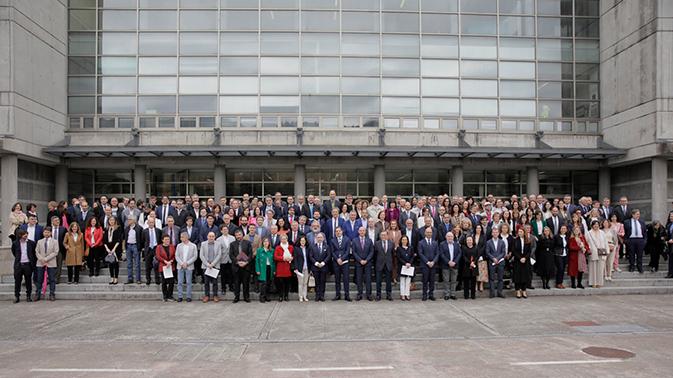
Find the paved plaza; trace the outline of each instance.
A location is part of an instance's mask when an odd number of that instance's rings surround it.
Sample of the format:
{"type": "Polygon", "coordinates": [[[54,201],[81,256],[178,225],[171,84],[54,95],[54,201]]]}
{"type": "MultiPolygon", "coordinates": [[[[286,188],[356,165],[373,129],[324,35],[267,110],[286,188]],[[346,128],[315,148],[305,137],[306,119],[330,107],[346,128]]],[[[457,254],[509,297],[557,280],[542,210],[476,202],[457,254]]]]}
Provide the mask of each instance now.
{"type": "Polygon", "coordinates": [[[11,304],[4,301],[0,307],[0,377],[44,376],[49,377],[100,376],[120,377],[157,376],[307,377],[312,376],[398,376],[571,377],[586,376],[643,377],[670,376],[673,365],[673,298],[669,295],[632,295],[628,296],[543,297],[518,300],[514,298],[470,301],[404,302],[314,303],[285,302],[259,303],[167,303],[152,301],[65,301],[11,304]],[[597,357],[581,351],[589,347],[615,348],[633,353],[633,357],[612,355],[597,357]]]}

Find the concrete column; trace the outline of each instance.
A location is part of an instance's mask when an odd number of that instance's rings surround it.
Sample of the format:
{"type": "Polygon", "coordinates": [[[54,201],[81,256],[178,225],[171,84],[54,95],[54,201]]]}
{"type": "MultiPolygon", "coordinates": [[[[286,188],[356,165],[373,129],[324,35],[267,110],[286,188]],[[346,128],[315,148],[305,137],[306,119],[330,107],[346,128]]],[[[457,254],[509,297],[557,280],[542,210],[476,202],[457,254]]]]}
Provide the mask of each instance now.
{"type": "Polygon", "coordinates": [[[453,166],[451,169],[452,191],[452,195],[457,196],[463,196],[464,177],[464,173],[463,166],[453,166]]]}
{"type": "Polygon", "coordinates": [[[379,164],[374,166],[374,196],[382,196],[385,192],[385,170],[384,165],[379,164]]]}
{"type": "Polygon", "coordinates": [[[216,203],[221,196],[226,196],[226,168],[224,164],[216,164],[214,168],[214,196],[216,203]]]}
{"type": "Polygon", "coordinates": [[[652,160],[652,184],[651,188],[652,192],[652,220],[658,220],[666,224],[668,211],[667,190],[668,181],[667,162],[666,158],[660,157],[654,157],[652,160]]]}
{"type": "Polygon", "coordinates": [[[55,168],[55,200],[59,201],[64,200],[68,203],[68,171],[67,166],[63,165],[57,165],[55,168]]]}
{"type": "Polygon", "coordinates": [[[296,164],[295,167],[294,195],[295,197],[300,195],[304,196],[306,193],[306,169],[305,165],[301,164],[296,164]]]}
{"type": "Polygon", "coordinates": [[[146,165],[135,165],[134,170],[134,194],[136,201],[140,200],[145,201],[146,197],[147,197],[146,192],[146,165]]]}
{"type": "Polygon", "coordinates": [[[540,194],[539,181],[539,177],[538,168],[530,165],[527,169],[527,195],[534,194],[540,194]]]}
{"type": "Polygon", "coordinates": [[[4,155],[1,157],[0,172],[2,176],[0,187],[0,218],[2,221],[2,233],[0,237],[1,242],[0,243],[3,246],[7,246],[11,245],[11,241],[8,237],[10,228],[10,223],[7,218],[11,211],[12,206],[17,202],[18,196],[18,159],[17,155],[4,155]]]}
{"type": "Polygon", "coordinates": [[[608,198],[612,199],[611,194],[611,182],[610,167],[599,167],[598,194],[599,198],[597,198],[600,202],[604,198],[608,198]]]}

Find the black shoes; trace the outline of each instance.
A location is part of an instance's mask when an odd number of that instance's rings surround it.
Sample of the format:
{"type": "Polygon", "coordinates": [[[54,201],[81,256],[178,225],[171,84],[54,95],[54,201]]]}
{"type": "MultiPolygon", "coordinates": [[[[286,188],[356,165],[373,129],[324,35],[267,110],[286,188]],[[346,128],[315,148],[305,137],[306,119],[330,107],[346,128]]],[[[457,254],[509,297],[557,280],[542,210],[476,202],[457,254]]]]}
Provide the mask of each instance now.
{"type": "Polygon", "coordinates": [[[501,293],[497,295],[499,298],[505,298],[504,294],[501,293]]]}
{"type": "Polygon", "coordinates": [[[20,302],[20,298],[18,297],[16,297],[14,301],[15,304],[20,302]]]}
{"type": "Polygon", "coordinates": [[[353,301],[349,298],[351,297],[346,296],[345,299],[345,301],[350,302],[351,302],[353,301]]]}
{"type": "Polygon", "coordinates": [[[371,295],[368,295],[367,298],[368,301],[372,301],[373,300],[371,295]]]}
{"type": "Polygon", "coordinates": [[[450,296],[450,299],[453,300],[457,300],[456,296],[452,296],[454,295],[450,296]]]}
{"type": "Polygon", "coordinates": [[[429,296],[429,298],[431,301],[435,301],[437,299],[433,296],[429,296]]]}
{"type": "Polygon", "coordinates": [[[333,301],[337,301],[341,300],[341,297],[340,296],[336,296],[331,300],[333,301]]]}
{"type": "Polygon", "coordinates": [[[363,298],[361,294],[358,294],[356,297],[356,301],[361,301],[363,298]]]}
{"type": "Polygon", "coordinates": [[[389,301],[393,301],[393,297],[392,299],[391,295],[387,294],[389,295],[386,295],[386,299],[389,301]]]}
{"type": "Polygon", "coordinates": [[[26,301],[27,302],[33,302],[33,301],[30,296],[27,296],[26,301]]]}
{"type": "Polygon", "coordinates": [[[237,303],[241,300],[237,297],[235,297],[233,301],[233,303],[237,303]]]}

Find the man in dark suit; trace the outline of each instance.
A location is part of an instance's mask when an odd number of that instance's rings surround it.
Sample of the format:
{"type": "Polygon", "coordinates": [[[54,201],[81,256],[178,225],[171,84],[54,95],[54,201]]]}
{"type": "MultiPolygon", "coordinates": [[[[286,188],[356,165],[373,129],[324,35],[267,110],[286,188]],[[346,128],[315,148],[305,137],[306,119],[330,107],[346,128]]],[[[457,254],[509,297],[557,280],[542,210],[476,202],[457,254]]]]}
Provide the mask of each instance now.
{"type": "Polygon", "coordinates": [[[409,239],[409,244],[415,252],[417,249],[418,237],[417,230],[412,219],[407,219],[405,223],[401,225],[401,234],[406,235],[409,239]]]}
{"type": "Polygon", "coordinates": [[[223,221],[221,225],[220,226],[220,230],[222,225],[223,226],[227,227],[229,235],[233,236],[235,232],[238,227],[231,221],[231,217],[227,214],[223,214],[223,221]]]}
{"type": "Polygon", "coordinates": [[[247,240],[243,239],[243,234],[240,229],[235,231],[235,240],[230,244],[229,253],[232,264],[232,270],[234,282],[234,293],[235,297],[233,302],[235,303],[240,302],[241,284],[243,288],[243,298],[245,302],[250,303],[250,279],[253,269],[253,253],[251,243],[247,240]]]}
{"type": "Polygon", "coordinates": [[[478,205],[473,205],[471,211],[471,215],[470,213],[469,218],[472,224],[472,228],[474,229],[478,223],[480,225],[481,217],[479,214],[479,209],[478,205]]]}
{"type": "Polygon", "coordinates": [[[171,245],[176,246],[180,243],[180,229],[175,223],[173,216],[168,215],[166,226],[162,229],[162,234],[169,236],[171,245]]]}
{"type": "Polygon", "coordinates": [[[614,207],[613,211],[617,216],[618,221],[624,223],[626,219],[630,219],[632,214],[632,210],[628,203],[628,199],[625,195],[619,198],[619,205],[614,207]]]}
{"type": "MultiPolygon", "coordinates": [[[[15,299],[14,303],[19,303],[20,299],[20,292],[22,281],[25,281],[26,289],[26,302],[32,302],[31,293],[32,295],[32,281],[31,277],[36,266],[37,260],[35,251],[36,243],[28,239],[28,233],[23,230],[18,230],[16,234],[17,238],[12,244],[11,249],[14,257],[14,261],[15,299]]],[[[36,290],[42,290],[39,286],[36,290]]]]}
{"type": "Polygon", "coordinates": [[[312,270],[315,280],[316,301],[324,301],[327,274],[329,269],[327,264],[330,262],[331,253],[328,244],[325,242],[323,233],[319,233],[316,237],[315,244],[311,245],[310,254],[309,253],[312,270]]]}
{"type": "Polygon", "coordinates": [[[363,289],[363,279],[366,286],[366,295],[368,300],[372,301],[371,292],[371,272],[372,260],[374,256],[374,250],[372,241],[366,236],[366,227],[360,227],[358,231],[358,237],[351,241],[352,254],[355,261],[355,270],[358,293],[356,299],[358,301],[362,299],[363,289]]]}
{"type": "Polygon", "coordinates": [[[392,258],[394,251],[394,246],[392,241],[388,239],[387,231],[382,231],[380,234],[380,239],[375,246],[375,253],[376,257],[375,261],[376,267],[376,301],[381,301],[382,282],[383,276],[385,276],[386,284],[386,299],[392,302],[392,263],[393,259],[392,258]]]}
{"type": "Polygon", "coordinates": [[[504,259],[506,252],[504,241],[499,239],[499,230],[497,227],[493,227],[491,233],[493,239],[486,241],[486,254],[488,263],[489,275],[489,287],[490,293],[489,297],[491,298],[495,297],[496,289],[497,286],[497,296],[504,299],[504,294],[502,293],[503,285],[504,267],[506,263],[504,259]]]}
{"type": "MultiPolygon", "coordinates": [[[[200,240],[206,242],[208,233],[213,232],[217,239],[221,234],[219,229],[215,223],[215,219],[212,214],[208,214],[206,218],[206,222],[203,227],[199,227],[200,240]]],[[[197,264],[199,261],[197,258],[197,264]]]]}
{"type": "Polygon", "coordinates": [[[610,218],[613,212],[613,208],[611,206],[610,199],[606,197],[605,197],[602,202],[602,203],[599,208],[600,213],[603,218],[603,219],[610,220],[610,218]]]}
{"type": "Polygon", "coordinates": [[[189,214],[188,210],[184,208],[184,202],[181,198],[176,201],[175,215],[174,216],[175,225],[181,228],[184,227],[185,223],[186,223],[186,219],[189,214]]]}
{"type": "Polygon", "coordinates": [[[53,216],[51,220],[50,219],[52,230],[52,238],[58,243],[59,249],[59,253],[57,257],[57,267],[55,275],[56,284],[60,283],[60,278],[62,269],[63,261],[66,255],[66,250],[63,241],[67,231],[64,227],[61,226],[60,218],[57,216],[53,216]]]}
{"type": "MultiPolygon", "coordinates": [[[[176,217],[177,215],[176,209],[170,205],[170,199],[166,196],[162,196],[161,205],[157,207],[155,211],[157,215],[157,217],[161,220],[161,224],[164,225],[166,224],[169,216],[176,217]]],[[[179,240],[179,235],[175,237],[179,240]]]]}
{"type": "MultiPolygon", "coordinates": [[[[38,241],[43,238],[43,226],[39,225],[36,215],[30,214],[28,217],[28,223],[23,223],[25,224],[20,225],[18,229],[26,231],[28,235],[28,239],[36,243],[38,241]]],[[[83,233],[85,229],[82,229],[83,233]]],[[[18,234],[17,237],[18,240],[18,234]]]]}
{"type": "Polygon", "coordinates": [[[151,280],[152,272],[154,270],[155,282],[158,286],[161,283],[158,272],[154,267],[154,259],[157,245],[161,242],[162,232],[160,229],[156,228],[154,219],[148,219],[147,222],[148,228],[144,229],[142,239],[144,243],[143,250],[143,256],[145,260],[146,278],[146,285],[150,286],[152,279],[151,280]]]}
{"type": "Polygon", "coordinates": [[[335,229],[344,227],[344,220],[339,216],[339,212],[338,208],[331,208],[331,215],[324,221],[322,229],[325,234],[326,240],[332,240],[335,236],[335,229]]]}
{"type": "Polygon", "coordinates": [[[442,276],[444,283],[444,300],[453,299],[451,300],[456,300],[455,291],[459,270],[458,269],[462,253],[460,245],[455,239],[454,233],[450,231],[445,234],[445,240],[439,245],[440,253],[440,261],[442,276]]]}
{"type": "Polygon", "coordinates": [[[343,235],[343,231],[341,227],[337,227],[335,233],[335,237],[331,240],[330,244],[335,282],[335,288],[336,294],[333,300],[341,300],[341,285],[343,281],[343,288],[346,301],[350,302],[351,300],[349,294],[349,264],[351,244],[349,238],[343,235]]]}
{"type": "Polygon", "coordinates": [[[432,226],[432,221],[430,217],[426,217],[425,220],[425,225],[421,227],[417,230],[417,240],[420,240],[419,241],[424,238],[426,234],[426,230],[431,230],[432,234],[432,239],[436,241],[440,240],[439,236],[440,234],[435,227],[432,226]]]}
{"type": "Polygon", "coordinates": [[[424,231],[424,236],[418,242],[418,254],[421,261],[422,281],[423,288],[422,291],[422,300],[425,301],[429,299],[433,301],[436,300],[434,296],[436,268],[440,257],[439,248],[437,243],[433,236],[433,227],[427,227],[424,231]]]}
{"type": "Polygon", "coordinates": [[[288,238],[288,242],[292,245],[296,247],[298,244],[299,239],[303,234],[299,229],[299,225],[297,221],[293,221],[290,225],[290,229],[287,234],[288,238]]]}
{"type": "Polygon", "coordinates": [[[361,220],[357,217],[357,213],[354,211],[349,211],[349,219],[343,223],[343,229],[345,236],[352,240],[358,237],[358,231],[362,224],[361,220]]]}
{"type": "Polygon", "coordinates": [[[76,218],[75,218],[79,225],[83,233],[86,228],[86,225],[89,219],[95,217],[94,211],[90,209],[86,201],[81,201],[79,209],[76,209],[75,214],[76,212],[76,218]]]}
{"type": "Polygon", "coordinates": [[[412,210],[411,212],[412,206],[411,202],[406,202],[403,209],[400,209],[399,221],[401,225],[407,224],[406,223],[406,219],[411,219],[414,223],[415,226],[417,223],[417,216],[412,210]]]}
{"type": "Polygon", "coordinates": [[[637,208],[631,211],[631,216],[623,222],[624,226],[624,237],[626,242],[629,260],[629,272],[633,272],[636,268],[642,275],[643,271],[642,262],[643,252],[645,248],[647,240],[645,223],[640,218],[640,212],[637,208]]]}
{"type": "Polygon", "coordinates": [[[553,237],[554,236],[558,235],[561,228],[565,223],[565,220],[561,217],[559,215],[559,211],[558,207],[554,206],[551,211],[552,212],[552,216],[546,220],[547,225],[550,227],[553,237]]]}
{"type": "Polygon", "coordinates": [[[453,225],[451,222],[451,216],[447,213],[445,213],[442,218],[441,222],[436,222],[437,226],[436,226],[439,232],[439,235],[446,235],[446,233],[451,232],[453,229],[453,225]]]}
{"type": "Polygon", "coordinates": [[[341,203],[338,199],[334,190],[330,190],[329,194],[329,198],[323,201],[322,208],[322,213],[324,218],[329,218],[333,214],[332,211],[333,209],[337,209],[337,216],[341,209],[341,203]]]}

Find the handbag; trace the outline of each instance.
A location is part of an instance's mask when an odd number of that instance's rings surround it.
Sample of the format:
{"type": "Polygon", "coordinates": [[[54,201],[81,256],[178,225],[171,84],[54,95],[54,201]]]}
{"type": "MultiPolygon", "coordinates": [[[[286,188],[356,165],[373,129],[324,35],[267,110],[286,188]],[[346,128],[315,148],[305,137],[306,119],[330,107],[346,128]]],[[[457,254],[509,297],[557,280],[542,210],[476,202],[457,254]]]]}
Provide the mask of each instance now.
{"type": "Polygon", "coordinates": [[[104,261],[107,263],[112,264],[116,262],[117,262],[117,258],[115,254],[113,253],[111,253],[106,255],[104,261]]]}
{"type": "Polygon", "coordinates": [[[603,248],[597,248],[598,255],[600,256],[604,256],[608,255],[607,249],[603,248]]]}
{"type": "Polygon", "coordinates": [[[312,275],[310,275],[308,280],[308,284],[307,287],[311,288],[315,288],[316,285],[314,276],[312,275]]]}

